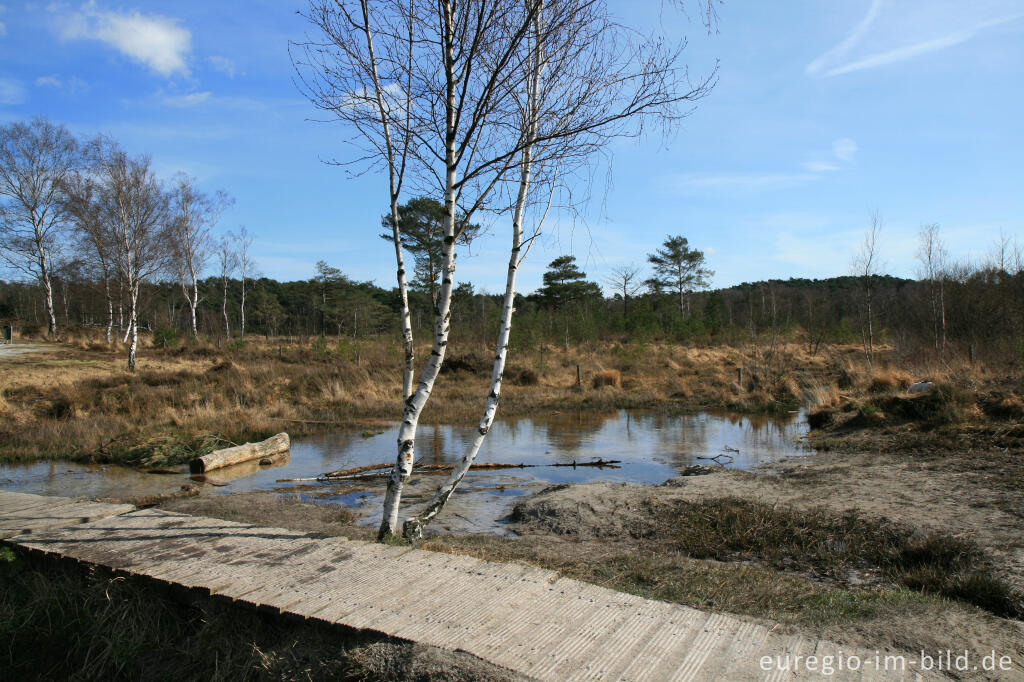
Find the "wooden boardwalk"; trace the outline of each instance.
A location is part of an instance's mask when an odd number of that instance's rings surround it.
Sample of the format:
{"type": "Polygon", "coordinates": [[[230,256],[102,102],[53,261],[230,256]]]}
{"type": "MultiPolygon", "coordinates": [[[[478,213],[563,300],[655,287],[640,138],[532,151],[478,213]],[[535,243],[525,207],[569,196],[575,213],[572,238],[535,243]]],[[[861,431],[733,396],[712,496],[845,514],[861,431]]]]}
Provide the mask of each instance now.
{"type": "MultiPolygon", "coordinates": [[[[335,538],[318,539],[304,533],[156,510],[0,492],[0,526],[10,542],[33,552],[65,557],[199,590],[257,607],[369,630],[438,647],[465,651],[529,678],[548,680],[761,680],[812,679],[825,676],[808,670],[806,657],[798,670],[761,669],[761,657],[816,656],[820,667],[823,656],[859,655],[862,662],[873,660],[875,652],[846,651],[835,644],[780,634],[767,627],[733,617],[645,599],[561,577],[554,572],[515,564],[498,564],[465,557],[335,538]]],[[[926,679],[910,670],[899,674],[864,663],[858,671],[838,670],[826,679],[926,679]]]]}

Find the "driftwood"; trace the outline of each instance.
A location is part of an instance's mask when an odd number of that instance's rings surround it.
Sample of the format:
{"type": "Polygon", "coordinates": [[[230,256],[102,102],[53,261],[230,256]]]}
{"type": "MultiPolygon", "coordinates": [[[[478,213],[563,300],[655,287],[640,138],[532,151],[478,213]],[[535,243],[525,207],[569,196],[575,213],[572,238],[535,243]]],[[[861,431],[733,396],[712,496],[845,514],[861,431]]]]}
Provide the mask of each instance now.
{"type": "MultiPolygon", "coordinates": [[[[349,480],[363,480],[379,478],[384,478],[390,475],[391,463],[381,463],[356,467],[349,469],[324,473],[317,477],[278,479],[277,483],[294,482],[323,482],[349,480]]],[[[586,462],[554,463],[549,464],[501,463],[474,463],[469,467],[472,471],[518,469],[548,467],[589,467],[619,469],[622,461],[598,459],[586,462]]],[[[451,471],[455,466],[451,464],[415,464],[413,470],[420,473],[429,473],[451,471]]]]}
{"type": "Polygon", "coordinates": [[[192,460],[189,465],[191,473],[197,474],[248,461],[262,459],[289,450],[290,440],[287,433],[282,432],[264,441],[256,443],[250,443],[214,451],[207,455],[192,460]]]}

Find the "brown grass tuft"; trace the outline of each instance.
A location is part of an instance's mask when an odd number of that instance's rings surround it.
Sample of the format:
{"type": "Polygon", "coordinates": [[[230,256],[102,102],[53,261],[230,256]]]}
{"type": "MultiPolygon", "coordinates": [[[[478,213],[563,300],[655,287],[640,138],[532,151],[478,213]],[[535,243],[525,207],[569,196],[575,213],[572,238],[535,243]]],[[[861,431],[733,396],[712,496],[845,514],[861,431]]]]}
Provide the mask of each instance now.
{"type": "Polygon", "coordinates": [[[603,370],[594,375],[592,381],[592,385],[595,389],[607,386],[612,386],[616,388],[621,388],[622,384],[621,377],[621,371],[612,369],[614,370],[603,370]]]}

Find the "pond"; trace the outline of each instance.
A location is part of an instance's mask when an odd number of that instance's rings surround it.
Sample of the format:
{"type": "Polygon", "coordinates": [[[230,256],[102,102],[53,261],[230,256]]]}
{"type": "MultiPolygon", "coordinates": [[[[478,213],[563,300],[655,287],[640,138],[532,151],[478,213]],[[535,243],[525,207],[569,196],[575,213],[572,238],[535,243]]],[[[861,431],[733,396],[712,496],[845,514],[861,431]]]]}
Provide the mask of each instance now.
{"type": "MultiPolygon", "coordinates": [[[[500,519],[508,515],[516,498],[556,483],[599,481],[659,484],[697,463],[746,469],[809,451],[802,439],[808,428],[802,412],[780,417],[703,413],[677,416],[653,411],[620,410],[606,413],[576,411],[496,421],[478,457],[477,462],[534,465],[528,468],[471,471],[432,528],[457,532],[504,532],[500,519]],[[618,468],[551,466],[596,460],[619,460],[618,468]]],[[[325,472],[393,461],[398,426],[373,435],[344,431],[293,439],[290,455],[271,468],[251,462],[197,477],[205,495],[264,490],[314,501],[347,505],[363,513],[365,523],[377,523],[384,485],[383,480],[322,482],[299,481],[281,483],[281,479],[312,478],[325,472]]],[[[0,488],[36,494],[97,497],[146,495],[172,491],[189,480],[184,467],[178,475],[157,475],[114,466],[93,466],[59,462],[0,466],[0,488]]],[[[417,462],[425,464],[449,464],[459,459],[476,431],[472,426],[422,425],[417,438],[417,462]]],[[[413,475],[402,503],[413,507],[426,501],[445,474],[413,475]]]]}

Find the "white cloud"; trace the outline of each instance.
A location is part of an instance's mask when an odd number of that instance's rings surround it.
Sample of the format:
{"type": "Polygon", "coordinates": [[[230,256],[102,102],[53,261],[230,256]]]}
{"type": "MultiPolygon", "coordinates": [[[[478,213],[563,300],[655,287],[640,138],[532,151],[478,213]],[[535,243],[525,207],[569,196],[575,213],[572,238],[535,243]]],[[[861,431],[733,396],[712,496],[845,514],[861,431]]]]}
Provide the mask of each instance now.
{"type": "Polygon", "coordinates": [[[25,91],[20,82],[13,79],[5,78],[0,77],[0,105],[16,105],[24,103],[26,99],[25,95],[25,91]]]}
{"type": "Polygon", "coordinates": [[[70,94],[76,94],[84,91],[88,89],[88,84],[83,80],[74,76],[65,81],[56,76],[40,76],[34,82],[36,87],[50,88],[66,92],[70,94]]]}
{"type": "Polygon", "coordinates": [[[852,160],[858,149],[856,144],[851,138],[841,138],[833,141],[833,151],[837,159],[848,162],[852,160]]]}
{"type": "Polygon", "coordinates": [[[809,63],[804,70],[811,77],[830,77],[905,61],[924,54],[949,48],[969,41],[985,30],[1015,21],[1024,16],[1012,2],[998,2],[976,6],[972,3],[925,4],[895,3],[888,4],[883,13],[883,0],[873,0],[866,14],[845,39],[809,63]],[[885,21],[878,21],[881,14],[885,14],[885,21]],[[987,13],[989,17],[979,21],[987,13]]]}
{"type": "Polygon", "coordinates": [[[803,167],[807,170],[814,173],[836,171],[840,169],[840,167],[832,162],[812,161],[802,163],[803,167]]]}
{"type": "Polygon", "coordinates": [[[209,61],[215,70],[225,74],[230,78],[233,79],[237,72],[236,66],[233,60],[219,55],[215,55],[208,58],[209,61]]]}
{"type": "MultiPolygon", "coordinates": [[[[138,12],[122,13],[100,10],[94,2],[87,2],[79,10],[62,14],[59,18],[60,35],[63,40],[83,39],[104,42],[134,60],[144,64],[164,77],[177,73],[188,75],[186,60],[191,50],[191,33],[174,19],[158,15],[143,15],[138,12]]],[[[62,11],[61,7],[51,6],[51,11],[62,11]]]]}
{"type": "Polygon", "coordinates": [[[208,100],[212,93],[207,90],[202,92],[196,92],[183,95],[161,95],[160,100],[163,104],[174,107],[181,108],[186,108],[196,106],[208,100]]]}

